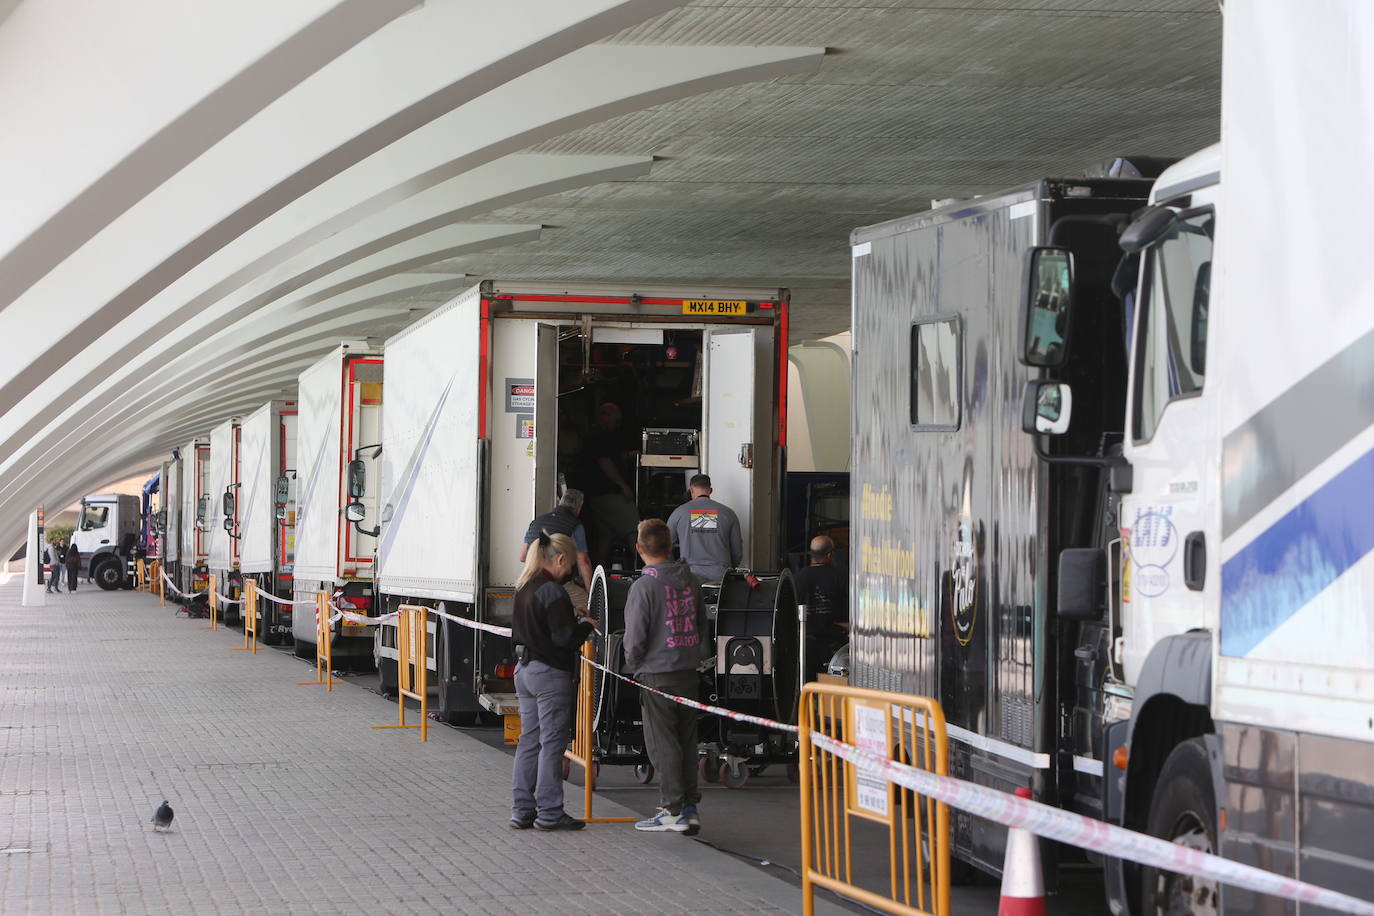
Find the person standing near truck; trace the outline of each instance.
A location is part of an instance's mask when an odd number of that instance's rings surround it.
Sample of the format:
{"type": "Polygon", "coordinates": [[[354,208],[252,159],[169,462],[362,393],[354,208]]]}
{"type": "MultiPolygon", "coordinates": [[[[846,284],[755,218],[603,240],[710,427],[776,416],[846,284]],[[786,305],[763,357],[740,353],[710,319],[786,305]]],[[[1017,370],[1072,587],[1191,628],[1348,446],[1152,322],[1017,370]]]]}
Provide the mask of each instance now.
{"type": "Polygon", "coordinates": [[[69,591],[73,593],[77,590],[81,557],[81,553],[74,540],[66,548],[64,556],[64,562],[67,574],[69,591]]]}
{"type": "Polygon", "coordinates": [[[798,572],[794,579],[798,603],[806,607],[806,652],[808,672],[814,673],[822,669],[829,660],[848,640],[849,620],[847,575],[835,565],[835,544],[828,536],[816,536],[809,544],[809,565],[798,572]]]}
{"type": "Polygon", "coordinates": [[[577,570],[581,577],[581,586],[571,579],[563,584],[578,614],[585,614],[588,603],[588,592],[592,579],[592,569],[589,556],[586,531],[580,517],[584,502],[583,492],[575,489],[567,489],[554,509],[535,518],[528,527],[519,557],[522,564],[526,561],[530,545],[541,534],[565,534],[571,537],[577,549],[577,570]]]}
{"type": "Polygon", "coordinates": [[[563,809],[562,759],[568,743],[573,701],[573,679],[579,648],[596,626],[590,618],[578,616],[561,582],[571,575],[578,550],[567,534],[539,534],[527,554],[524,570],[518,580],[513,611],[512,637],[518,662],[515,679],[522,729],[513,765],[513,801],[510,825],[515,829],[578,830],[586,823],[570,816],[563,809]]]}
{"type": "MultiPolygon", "coordinates": [[[[642,576],[633,583],[626,599],[623,647],[626,667],[643,685],[695,701],[699,691],[698,667],[709,653],[707,619],[700,581],[685,562],[671,559],[671,533],[662,519],[649,519],[639,524],[636,548],[645,565],[642,576]]],[[[654,816],[636,823],[636,830],[651,832],[680,832],[694,836],[699,830],[697,711],[642,688],[640,692],[646,750],[659,778],[660,809],[654,816]]]]}
{"type": "Polygon", "coordinates": [[[50,570],[45,590],[47,593],[62,592],[61,582],[63,567],[63,552],[59,540],[49,541],[44,551],[45,555],[42,559],[46,559],[50,570]]]}
{"type": "Polygon", "coordinates": [[[704,474],[696,474],[689,481],[690,500],[671,512],[667,525],[681,557],[704,582],[719,583],[728,569],[738,567],[742,557],[742,537],[737,516],[733,510],[710,498],[713,492],[710,477],[704,474]]]}
{"type": "Polygon", "coordinates": [[[623,413],[617,403],[605,402],[596,409],[592,426],[586,437],[584,448],[587,460],[587,491],[595,516],[597,561],[610,565],[613,543],[624,541],[628,547],[632,544],[639,518],[628,458],[633,452],[621,429],[623,413]]]}

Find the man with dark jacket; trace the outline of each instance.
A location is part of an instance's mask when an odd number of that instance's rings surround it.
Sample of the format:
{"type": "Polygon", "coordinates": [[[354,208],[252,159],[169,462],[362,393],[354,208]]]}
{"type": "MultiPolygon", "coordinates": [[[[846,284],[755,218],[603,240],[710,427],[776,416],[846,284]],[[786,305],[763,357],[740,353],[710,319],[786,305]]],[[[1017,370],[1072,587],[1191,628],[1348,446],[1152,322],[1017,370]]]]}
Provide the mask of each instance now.
{"type": "Polygon", "coordinates": [[[64,553],[60,541],[55,540],[48,543],[44,552],[45,556],[40,558],[40,562],[45,558],[50,568],[50,573],[46,583],[45,591],[49,593],[62,591],[61,582],[64,566],[64,553]]]}
{"type": "MultiPolygon", "coordinates": [[[[698,695],[698,666],[710,653],[708,623],[699,580],[684,561],[671,560],[672,537],[667,525],[661,518],[640,522],[636,547],[646,566],[641,577],[631,586],[625,603],[624,665],[643,684],[669,694],[696,700],[698,695]]],[[[700,830],[698,807],[701,796],[698,788],[697,711],[644,689],[640,691],[646,749],[660,780],[660,811],[635,825],[640,831],[696,833],[700,830]]]]}
{"type": "Polygon", "coordinates": [[[521,563],[525,562],[530,545],[542,534],[566,534],[572,538],[577,548],[577,570],[581,578],[581,586],[571,579],[563,584],[578,614],[585,614],[587,610],[588,593],[592,580],[592,567],[590,561],[586,531],[580,517],[584,503],[584,495],[581,491],[569,488],[565,491],[559,503],[554,509],[535,518],[527,528],[519,558],[521,563]]]}

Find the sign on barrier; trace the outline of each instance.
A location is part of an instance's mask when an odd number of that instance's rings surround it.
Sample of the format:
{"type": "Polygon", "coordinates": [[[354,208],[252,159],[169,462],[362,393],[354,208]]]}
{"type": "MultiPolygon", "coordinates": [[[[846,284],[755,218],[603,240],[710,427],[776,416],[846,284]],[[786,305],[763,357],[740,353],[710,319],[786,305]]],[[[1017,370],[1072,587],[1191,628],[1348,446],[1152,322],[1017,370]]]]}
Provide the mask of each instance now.
{"type": "Polygon", "coordinates": [[[949,827],[947,806],[894,783],[882,774],[855,766],[814,740],[818,736],[855,745],[878,759],[894,760],[944,776],[947,772],[948,750],[944,719],[939,704],[930,699],[834,684],[805,684],[800,703],[799,740],[802,858],[803,913],[812,916],[816,885],[888,913],[943,916],[949,912],[949,827]],[[855,818],[882,825],[887,828],[889,859],[887,893],[854,884],[851,841],[855,818]]]}
{"type": "Polygon", "coordinates": [[[316,655],[316,679],[312,681],[299,681],[297,685],[326,685],[328,691],[332,692],[332,647],[330,642],[331,632],[331,621],[329,597],[324,591],[317,593],[315,601],[316,607],[315,615],[316,655]]]}
{"type": "Polygon", "coordinates": [[[400,605],[397,614],[397,686],[399,723],[395,725],[373,725],[373,729],[420,728],[421,742],[427,742],[428,702],[427,698],[428,684],[428,608],[415,605],[400,605]],[[420,720],[418,724],[406,724],[406,698],[416,700],[420,705],[420,720]]]}

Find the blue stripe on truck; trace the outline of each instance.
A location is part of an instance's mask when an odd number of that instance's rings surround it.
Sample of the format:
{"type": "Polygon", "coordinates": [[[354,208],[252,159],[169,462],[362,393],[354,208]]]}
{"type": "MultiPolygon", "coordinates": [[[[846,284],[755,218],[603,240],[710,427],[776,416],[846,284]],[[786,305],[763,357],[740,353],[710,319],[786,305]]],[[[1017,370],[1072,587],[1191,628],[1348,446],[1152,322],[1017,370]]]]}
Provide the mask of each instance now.
{"type": "MultiPolygon", "coordinates": [[[[1372,449],[1287,513],[1223,565],[1220,639],[1222,655],[1243,657],[1374,548],[1374,453],[1372,449]]],[[[1351,609],[1362,614],[1366,609],[1351,609]]]]}

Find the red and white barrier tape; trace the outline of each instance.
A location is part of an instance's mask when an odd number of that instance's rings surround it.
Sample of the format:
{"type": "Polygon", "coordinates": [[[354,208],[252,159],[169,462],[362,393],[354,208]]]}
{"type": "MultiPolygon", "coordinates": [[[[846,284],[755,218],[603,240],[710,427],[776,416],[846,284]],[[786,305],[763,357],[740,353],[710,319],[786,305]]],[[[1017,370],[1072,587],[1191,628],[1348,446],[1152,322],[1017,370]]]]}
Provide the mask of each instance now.
{"type": "Polygon", "coordinates": [[[716,706],[668,693],[637,681],[627,676],[614,671],[592,660],[585,660],[594,667],[625,682],[663,697],[679,704],[735,721],[749,723],[776,730],[794,734],[798,733],[797,726],[716,706]]]}
{"type": "Polygon", "coordinates": [[[1294,901],[1313,904],[1361,916],[1374,916],[1374,902],[1369,902],[1131,830],[983,786],[905,765],[813,731],[810,738],[814,745],[864,770],[923,795],[1005,826],[1022,828],[1041,836],[1098,853],[1179,873],[1215,880],[1225,884],[1294,901]]]}

